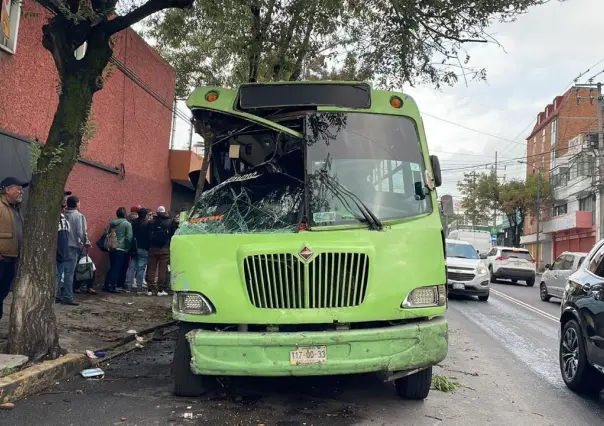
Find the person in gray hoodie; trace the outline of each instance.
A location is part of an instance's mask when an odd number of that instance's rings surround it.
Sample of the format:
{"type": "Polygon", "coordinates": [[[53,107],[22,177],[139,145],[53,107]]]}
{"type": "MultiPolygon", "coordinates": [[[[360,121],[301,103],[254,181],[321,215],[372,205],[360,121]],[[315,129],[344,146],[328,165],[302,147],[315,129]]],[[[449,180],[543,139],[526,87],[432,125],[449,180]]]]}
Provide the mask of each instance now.
{"type": "Polygon", "coordinates": [[[67,207],[64,213],[65,218],[69,224],[68,253],[68,258],[63,267],[62,300],[63,304],[75,306],[79,304],[73,301],[73,283],[75,270],[81,254],[87,250],[90,245],[87,232],[87,222],[85,217],[80,211],[80,201],[77,196],[73,195],[68,197],[66,203],[67,207]]]}

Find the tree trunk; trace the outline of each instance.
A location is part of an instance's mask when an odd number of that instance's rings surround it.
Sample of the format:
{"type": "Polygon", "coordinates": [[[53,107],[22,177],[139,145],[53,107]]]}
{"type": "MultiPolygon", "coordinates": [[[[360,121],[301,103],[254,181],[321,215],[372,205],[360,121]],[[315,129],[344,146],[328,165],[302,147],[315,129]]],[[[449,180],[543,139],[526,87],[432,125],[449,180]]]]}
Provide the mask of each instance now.
{"type": "Polygon", "coordinates": [[[66,181],[78,157],[84,129],[90,112],[93,94],[102,87],[102,73],[112,53],[109,41],[102,33],[89,39],[88,50],[84,59],[76,61],[70,48],[65,39],[61,22],[52,20],[44,28],[44,46],[51,51],[61,78],[61,86],[58,105],[46,143],[42,149],[32,176],[28,206],[24,221],[24,235],[17,277],[14,285],[8,346],[8,353],[27,355],[33,362],[46,358],[54,359],[60,355],[59,337],[54,310],[54,294],[57,233],[61,202],[66,181]]]}

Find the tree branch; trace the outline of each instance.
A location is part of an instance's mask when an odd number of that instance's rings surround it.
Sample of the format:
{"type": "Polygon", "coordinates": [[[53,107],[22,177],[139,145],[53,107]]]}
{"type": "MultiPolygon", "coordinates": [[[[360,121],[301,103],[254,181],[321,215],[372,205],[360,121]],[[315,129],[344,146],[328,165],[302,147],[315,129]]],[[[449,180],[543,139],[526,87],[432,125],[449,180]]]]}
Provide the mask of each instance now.
{"type": "Polygon", "coordinates": [[[151,15],[164,9],[173,8],[184,9],[190,7],[194,4],[194,0],[148,0],[146,3],[123,16],[119,16],[107,22],[105,28],[107,36],[111,36],[127,28],[151,15]]]}
{"type": "Polygon", "coordinates": [[[72,22],[77,23],[83,19],[74,12],[74,14],[67,5],[63,1],[59,0],[37,0],[38,3],[49,10],[55,15],[61,16],[72,22]]]}

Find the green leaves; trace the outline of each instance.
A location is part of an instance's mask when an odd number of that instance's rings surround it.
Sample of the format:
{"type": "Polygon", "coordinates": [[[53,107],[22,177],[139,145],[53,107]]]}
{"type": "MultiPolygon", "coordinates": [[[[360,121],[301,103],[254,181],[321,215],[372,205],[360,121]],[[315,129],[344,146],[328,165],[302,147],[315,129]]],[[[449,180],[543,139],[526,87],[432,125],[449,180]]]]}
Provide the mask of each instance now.
{"type": "Polygon", "coordinates": [[[504,182],[498,182],[494,173],[486,174],[466,173],[463,178],[458,184],[458,188],[463,197],[461,206],[474,225],[483,222],[488,222],[494,212],[499,212],[506,215],[515,235],[515,245],[519,245],[519,233],[526,215],[536,215],[539,206],[539,210],[543,211],[548,209],[551,203],[551,192],[549,181],[540,174],[530,174],[525,181],[515,180],[504,182]]]}
{"type": "Polygon", "coordinates": [[[193,87],[206,84],[231,86],[250,81],[313,79],[350,79],[375,80],[380,87],[401,87],[403,83],[427,82],[437,87],[456,83],[461,77],[465,80],[485,80],[486,70],[471,66],[471,58],[465,47],[474,43],[497,43],[485,30],[494,21],[511,21],[531,6],[542,4],[548,0],[492,0],[477,2],[462,0],[307,0],[196,0],[194,8],[189,10],[170,10],[147,20],[145,34],[156,41],[161,54],[176,67],[179,95],[186,95],[193,87]]]}

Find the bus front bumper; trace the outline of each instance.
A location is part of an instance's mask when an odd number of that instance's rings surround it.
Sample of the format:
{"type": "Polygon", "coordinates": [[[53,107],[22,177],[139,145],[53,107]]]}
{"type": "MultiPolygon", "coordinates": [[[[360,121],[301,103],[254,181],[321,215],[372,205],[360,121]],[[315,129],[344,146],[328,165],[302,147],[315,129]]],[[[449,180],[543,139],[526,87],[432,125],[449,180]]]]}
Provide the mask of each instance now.
{"type": "Polygon", "coordinates": [[[350,374],[384,371],[391,372],[427,367],[437,364],[446,357],[448,349],[448,324],[446,318],[438,317],[433,319],[404,325],[373,329],[317,332],[218,332],[202,330],[193,330],[186,336],[190,344],[192,357],[191,366],[193,373],[203,375],[262,376],[292,376],[350,374]],[[300,347],[325,346],[325,358],[321,364],[298,364],[290,360],[290,353],[300,347]]]}

